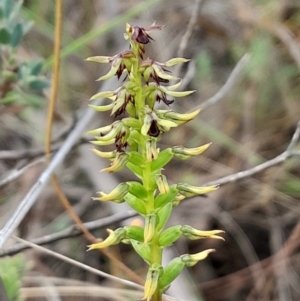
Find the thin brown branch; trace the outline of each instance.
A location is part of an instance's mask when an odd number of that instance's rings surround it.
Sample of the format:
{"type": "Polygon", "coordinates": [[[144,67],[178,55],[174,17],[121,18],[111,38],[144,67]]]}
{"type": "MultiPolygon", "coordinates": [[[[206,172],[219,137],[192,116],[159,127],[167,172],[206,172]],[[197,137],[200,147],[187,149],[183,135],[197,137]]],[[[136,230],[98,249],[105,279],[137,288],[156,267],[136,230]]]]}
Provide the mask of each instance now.
{"type": "MultiPolygon", "coordinates": [[[[85,228],[91,231],[106,227],[114,223],[120,222],[127,219],[131,218],[137,215],[137,213],[131,210],[128,211],[112,215],[108,217],[102,218],[98,220],[87,222],[83,224],[85,228]]],[[[51,234],[40,237],[41,238],[32,239],[31,242],[39,245],[43,245],[48,244],[64,239],[81,235],[82,231],[77,225],[73,225],[63,230],[52,234],[51,234]]],[[[26,249],[31,248],[27,245],[23,244],[18,244],[13,246],[6,249],[0,249],[0,257],[16,254],[26,249]]]]}

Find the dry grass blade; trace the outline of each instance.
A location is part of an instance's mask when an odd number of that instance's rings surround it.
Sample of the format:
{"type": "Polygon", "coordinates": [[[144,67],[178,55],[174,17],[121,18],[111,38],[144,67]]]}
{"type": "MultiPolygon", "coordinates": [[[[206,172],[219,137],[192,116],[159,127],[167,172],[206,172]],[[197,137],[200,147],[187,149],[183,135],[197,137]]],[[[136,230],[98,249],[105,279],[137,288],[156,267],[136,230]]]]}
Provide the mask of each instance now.
{"type": "MultiPolygon", "coordinates": [[[[132,298],[137,299],[141,298],[141,293],[135,291],[123,289],[114,288],[110,288],[98,286],[87,285],[83,286],[79,286],[56,286],[55,291],[58,295],[64,297],[64,296],[77,297],[97,297],[101,296],[102,298],[106,298],[109,300],[115,300],[119,301],[132,300],[132,298]]],[[[27,298],[38,298],[45,297],[46,292],[44,287],[28,287],[20,289],[21,296],[26,299],[27,298]]]]}
{"type": "Polygon", "coordinates": [[[72,265],[76,266],[89,272],[101,276],[105,278],[121,284],[124,285],[143,290],[143,286],[137,284],[127,280],[116,277],[96,269],[79,262],[68,257],[52,251],[45,248],[37,245],[33,243],[17,237],[13,236],[13,238],[19,242],[20,242],[29,246],[34,249],[64,261],[72,265]]]}

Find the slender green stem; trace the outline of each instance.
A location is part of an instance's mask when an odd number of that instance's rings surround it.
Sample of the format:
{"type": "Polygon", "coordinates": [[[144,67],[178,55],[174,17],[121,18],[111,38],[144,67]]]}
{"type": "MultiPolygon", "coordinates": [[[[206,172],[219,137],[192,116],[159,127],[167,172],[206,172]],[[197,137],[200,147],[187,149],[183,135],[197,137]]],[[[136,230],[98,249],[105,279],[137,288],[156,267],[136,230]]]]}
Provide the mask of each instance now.
{"type": "MultiPolygon", "coordinates": [[[[151,188],[151,179],[152,175],[151,166],[151,162],[147,162],[146,145],[147,138],[144,138],[140,147],[140,151],[144,159],[145,165],[142,181],[143,185],[148,192],[148,196],[146,204],[146,214],[152,214],[155,209],[154,199],[155,189],[151,188]]],[[[137,61],[133,68],[132,72],[135,73],[133,77],[136,83],[137,88],[135,97],[136,117],[138,119],[142,118],[140,114],[139,114],[145,105],[145,100],[142,93],[143,89],[142,81],[142,77],[139,71],[139,60],[137,59],[137,61]]],[[[149,243],[151,255],[151,260],[150,264],[153,265],[161,266],[162,262],[162,250],[158,243],[159,233],[156,231],[150,243],[149,243]]],[[[159,289],[159,285],[157,285],[157,288],[152,298],[153,301],[162,301],[162,295],[159,289]]],[[[133,45],[133,51],[138,59],[139,55],[139,51],[138,48],[133,45]]],[[[140,121],[143,122],[143,120],[140,121]]]]}
{"type": "MultiPolygon", "coordinates": [[[[151,162],[147,162],[145,168],[143,176],[143,183],[148,192],[148,198],[146,207],[147,211],[147,214],[151,214],[154,210],[154,192],[151,188],[150,186],[151,174],[151,162]]],[[[155,233],[150,243],[151,261],[151,265],[157,264],[155,265],[161,266],[162,262],[162,250],[158,243],[159,232],[155,232],[155,233]]],[[[160,301],[162,300],[162,296],[158,286],[152,298],[153,301],[160,301]]],[[[143,151],[145,160],[146,160],[146,153],[144,152],[143,151]]]]}

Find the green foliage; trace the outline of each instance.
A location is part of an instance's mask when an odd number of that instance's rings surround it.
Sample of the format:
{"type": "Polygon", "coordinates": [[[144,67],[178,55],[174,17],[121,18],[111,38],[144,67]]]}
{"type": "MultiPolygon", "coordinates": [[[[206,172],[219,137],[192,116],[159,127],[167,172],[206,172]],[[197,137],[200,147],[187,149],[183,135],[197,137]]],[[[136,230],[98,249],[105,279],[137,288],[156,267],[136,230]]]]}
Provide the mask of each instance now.
{"type": "Polygon", "coordinates": [[[3,283],[5,290],[7,296],[10,301],[22,301],[23,299],[19,296],[19,291],[22,285],[22,276],[24,272],[25,268],[25,259],[23,255],[19,255],[13,257],[0,259],[0,277],[3,283]]]}
{"type": "Polygon", "coordinates": [[[49,86],[48,82],[45,77],[41,75],[43,61],[38,60],[22,61],[16,56],[17,48],[20,44],[22,38],[28,31],[33,24],[30,22],[23,22],[20,16],[20,11],[23,1],[5,0],[0,0],[0,15],[1,19],[0,32],[0,64],[1,68],[0,75],[0,89],[2,96],[0,100],[0,104],[7,105],[20,105],[37,107],[42,104],[42,98],[37,96],[35,93],[49,86]]]}

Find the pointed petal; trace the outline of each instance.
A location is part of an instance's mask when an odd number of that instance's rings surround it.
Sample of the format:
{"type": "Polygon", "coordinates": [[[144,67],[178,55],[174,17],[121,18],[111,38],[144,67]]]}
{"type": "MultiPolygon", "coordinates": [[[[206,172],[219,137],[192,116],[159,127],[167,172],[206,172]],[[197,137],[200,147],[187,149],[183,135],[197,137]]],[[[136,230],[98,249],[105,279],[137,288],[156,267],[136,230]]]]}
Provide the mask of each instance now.
{"type": "Polygon", "coordinates": [[[179,64],[184,63],[190,61],[190,59],[180,58],[174,58],[169,60],[164,64],[168,67],[169,67],[179,64]]]}
{"type": "Polygon", "coordinates": [[[99,93],[98,93],[94,95],[89,99],[92,100],[104,98],[107,98],[112,99],[110,98],[115,98],[115,94],[114,91],[104,91],[99,93]]]}
{"type": "Polygon", "coordinates": [[[215,252],[215,249],[207,249],[207,250],[194,254],[189,254],[181,255],[180,257],[185,264],[185,265],[189,267],[193,266],[199,261],[205,259],[208,255],[209,253],[214,252],[215,252]]]}
{"type": "Polygon", "coordinates": [[[109,63],[111,58],[112,57],[106,56],[93,56],[95,57],[90,57],[85,60],[87,61],[91,61],[101,63],[109,63]]]}
{"type": "Polygon", "coordinates": [[[100,146],[110,145],[115,143],[115,139],[110,139],[112,140],[104,141],[90,141],[92,144],[100,146]]]}
{"type": "Polygon", "coordinates": [[[90,105],[89,106],[96,111],[101,112],[103,112],[111,110],[114,106],[114,105],[112,102],[111,104],[102,106],[90,105]]]}
{"type": "Polygon", "coordinates": [[[199,114],[200,110],[201,109],[198,109],[194,111],[193,112],[184,114],[178,113],[172,111],[168,111],[163,114],[163,117],[167,118],[165,119],[170,118],[171,120],[178,121],[182,121],[186,122],[191,120],[193,119],[199,114]]]}
{"type": "Polygon", "coordinates": [[[110,70],[106,75],[102,76],[98,79],[96,80],[98,81],[110,79],[112,77],[116,74],[118,70],[122,60],[121,59],[117,59],[115,63],[113,63],[110,70]]]}
{"type": "Polygon", "coordinates": [[[108,159],[114,159],[116,156],[116,150],[108,152],[103,152],[98,150],[94,148],[92,150],[97,156],[108,159]]]}
{"type": "Polygon", "coordinates": [[[164,73],[157,65],[153,64],[152,68],[153,68],[158,76],[163,79],[170,80],[174,80],[177,78],[169,74],[164,73]]]}
{"type": "Polygon", "coordinates": [[[160,89],[168,95],[175,97],[184,97],[189,95],[195,92],[197,90],[187,91],[175,91],[169,90],[161,86],[160,89]]]}
{"type": "Polygon", "coordinates": [[[168,90],[170,91],[174,91],[175,90],[181,85],[182,81],[181,78],[178,83],[174,84],[175,85],[168,86],[168,90]]]}

